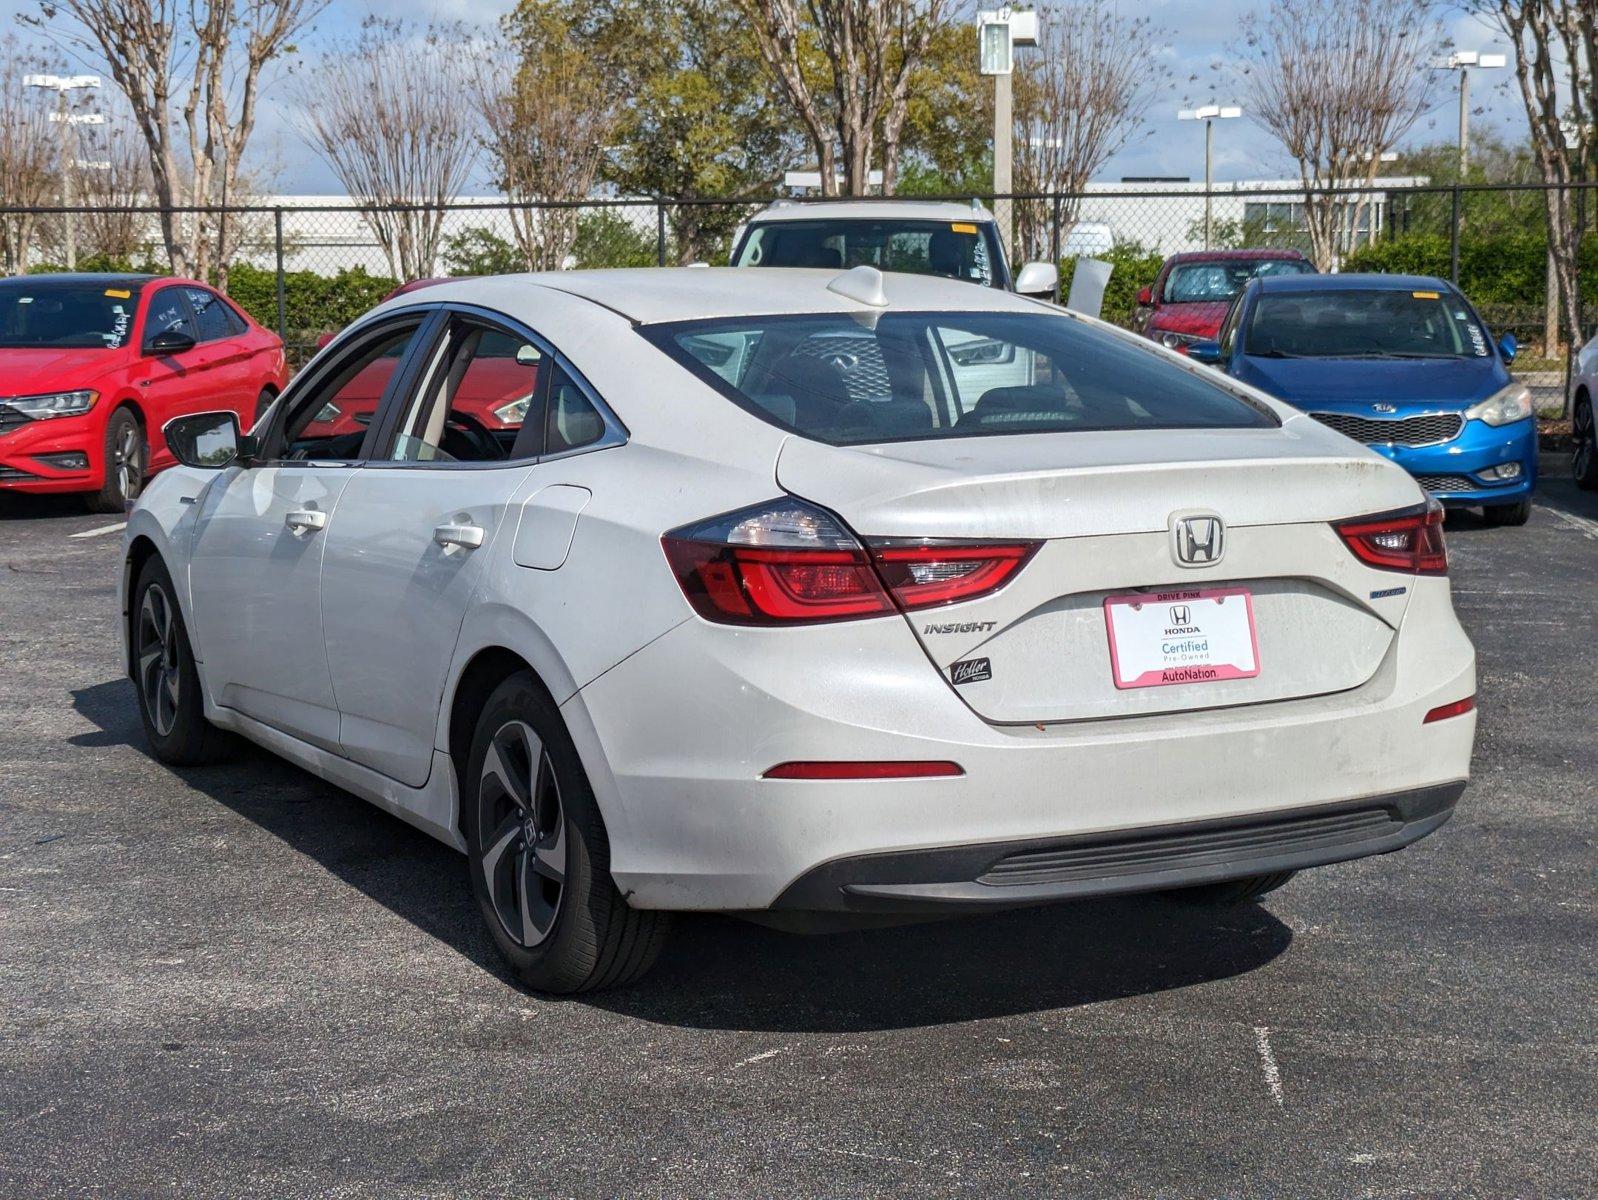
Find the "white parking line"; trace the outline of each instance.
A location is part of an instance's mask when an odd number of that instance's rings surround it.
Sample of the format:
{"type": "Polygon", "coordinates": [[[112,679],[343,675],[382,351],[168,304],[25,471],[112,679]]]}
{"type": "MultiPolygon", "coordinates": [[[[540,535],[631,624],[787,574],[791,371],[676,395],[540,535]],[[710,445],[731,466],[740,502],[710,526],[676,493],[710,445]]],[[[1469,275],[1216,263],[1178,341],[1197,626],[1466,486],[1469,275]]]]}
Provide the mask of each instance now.
{"type": "Polygon", "coordinates": [[[1280,1107],[1285,1107],[1285,1100],[1279,1068],[1270,1043],[1268,1027],[1254,1027],[1256,1046],[1261,1062],[1262,1071],[1269,1091],[1276,1104],[1280,1107]]]}
{"type": "Polygon", "coordinates": [[[126,521],[75,533],[68,535],[71,539],[80,539],[100,536],[121,531],[126,527],[126,521]]]}
{"type": "Polygon", "coordinates": [[[1557,509],[1537,504],[1536,509],[1552,516],[1569,527],[1581,533],[1589,539],[1598,540],[1598,522],[1557,509]]]}

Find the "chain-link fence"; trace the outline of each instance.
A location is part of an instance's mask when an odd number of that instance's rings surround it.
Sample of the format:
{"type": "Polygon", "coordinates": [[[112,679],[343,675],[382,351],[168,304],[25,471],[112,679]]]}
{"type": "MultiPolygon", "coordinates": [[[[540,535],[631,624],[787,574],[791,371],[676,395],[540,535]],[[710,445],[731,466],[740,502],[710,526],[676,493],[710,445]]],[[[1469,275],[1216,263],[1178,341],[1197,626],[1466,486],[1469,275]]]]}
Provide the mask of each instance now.
{"type": "MultiPolygon", "coordinates": [[[[442,275],[482,275],[515,271],[727,262],[738,229],[772,199],[605,199],[513,205],[501,201],[362,207],[353,201],[317,198],[221,208],[161,210],[153,207],[0,208],[0,264],[10,273],[73,269],[172,271],[209,278],[285,339],[293,362],[302,361],[323,334],[340,327],[407,280],[442,275]]],[[[1207,249],[1298,249],[1324,270],[1405,272],[1452,279],[1472,298],[1496,333],[1513,332],[1523,349],[1516,368],[1537,387],[1541,408],[1560,410],[1572,347],[1560,319],[1549,252],[1547,194],[1536,185],[1434,186],[1422,180],[1395,179],[1370,187],[1313,191],[1285,184],[1120,183],[1073,193],[935,198],[985,206],[1008,217],[1013,259],[1056,261],[1066,288],[1078,257],[1105,259],[1114,265],[1103,316],[1131,324],[1140,288],[1152,283],[1166,255],[1207,249]]],[[[1579,257],[1586,312],[1598,312],[1598,194],[1588,184],[1571,190],[1580,230],[1579,257]]]]}

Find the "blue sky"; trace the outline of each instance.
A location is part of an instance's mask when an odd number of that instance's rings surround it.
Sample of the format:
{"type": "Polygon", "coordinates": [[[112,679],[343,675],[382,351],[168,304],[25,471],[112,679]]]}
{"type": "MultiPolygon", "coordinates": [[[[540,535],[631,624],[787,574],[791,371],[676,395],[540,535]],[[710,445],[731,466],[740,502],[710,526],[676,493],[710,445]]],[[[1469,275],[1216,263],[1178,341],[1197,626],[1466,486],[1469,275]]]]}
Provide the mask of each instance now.
{"type": "MultiPolygon", "coordinates": [[[[1154,100],[1145,128],[1100,174],[1111,181],[1126,175],[1188,176],[1197,179],[1203,175],[1202,126],[1175,120],[1178,108],[1212,99],[1225,102],[1238,98],[1224,83],[1226,64],[1238,62],[1241,18],[1258,7],[1258,0],[1127,0],[1128,12],[1148,16],[1169,35],[1164,57],[1173,77],[1167,93],[1154,100]]],[[[289,193],[322,193],[342,190],[322,163],[306,149],[293,132],[294,115],[286,102],[267,94],[251,149],[258,174],[266,176],[266,189],[289,193]]],[[[333,0],[300,47],[313,60],[320,45],[347,35],[370,13],[423,21],[437,19],[490,26],[515,0],[387,0],[382,4],[333,0]]],[[[1268,135],[1247,118],[1216,125],[1215,173],[1217,180],[1291,177],[1293,166],[1268,135]]],[[[1493,128],[1512,138],[1521,137],[1526,123],[1518,96],[1510,89],[1512,71],[1499,70],[1473,80],[1473,130],[1493,128]]],[[[1453,139],[1458,105],[1451,77],[1439,78],[1433,92],[1433,109],[1420,121],[1408,141],[1421,144],[1453,139]]],[[[1506,51],[1508,47],[1490,27],[1462,15],[1447,23],[1453,44],[1466,49],[1506,51]]],[[[17,13],[38,11],[35,0],[0,0],[0,27],[13,27],[17,13]]]]}

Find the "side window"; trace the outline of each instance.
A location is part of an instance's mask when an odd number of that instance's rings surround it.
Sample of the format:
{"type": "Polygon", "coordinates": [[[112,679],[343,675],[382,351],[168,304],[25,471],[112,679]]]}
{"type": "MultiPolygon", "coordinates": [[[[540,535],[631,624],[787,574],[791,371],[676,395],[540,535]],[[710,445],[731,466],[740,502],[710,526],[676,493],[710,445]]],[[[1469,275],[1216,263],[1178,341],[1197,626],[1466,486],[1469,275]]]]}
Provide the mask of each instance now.
{"type": "Polygon", "coordinates": [[[554,454],[588,445],[599,440],[606,431],[603,418],[581,389],[571,380],[564,369],[557,365],[553,368],[548,399],[545,454],[554,454]]]}
{"type": "Polygon", "coordinates": [[[1218,340],[1223,355],[1229,356],[1232,350],[1244,301],[1244,296],[1240,294],[1230,307],[1219,332],[1218,340]]]}
{"type": "Polygon", "coordinates": [[[537,456],[538,394],[547,359],[537,346],[498,328],[463,320],[452,325],[429,371],[406,410],[387,458],[401,462],[497,462],[537,456]]]}
{"type": "Polygon", "coordinates": [[[204,342],[222,339],[233,335],[228,319],[227,305],[217,294],[205,289],[187,288],[186,293],[199,332],[196,340],[204,342]]]}
{"type": "Polygon", "coordinates": [[[169,331],[177,331],[186,334],[197,342],[201,340],[182,287],[161,288],[152,295],[145,324],[144,339],[146,346],[158,334],[169,331]]]}
{"type": "Polygon", "coordinates": [[[278,440],[268,445],[268,454],[290,460],[322,460],[345,461],[359,457],[362,444],[382,398],[420,328],[420,320],[385,329],[342,355],[327,373],[292,395],[278,440]]]}

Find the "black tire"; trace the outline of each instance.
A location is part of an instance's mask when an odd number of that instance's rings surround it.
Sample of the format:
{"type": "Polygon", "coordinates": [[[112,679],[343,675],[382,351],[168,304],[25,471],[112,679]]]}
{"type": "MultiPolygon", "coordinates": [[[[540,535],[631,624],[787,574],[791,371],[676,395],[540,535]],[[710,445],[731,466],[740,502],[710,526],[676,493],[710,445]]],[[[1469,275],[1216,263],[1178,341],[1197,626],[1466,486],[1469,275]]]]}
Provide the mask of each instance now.
{"type": "Polygon", "coordinates": [[[257,399],[251,424],[251,428],[258,424],[272,403],[276,398],[277,394],[272,388],[264,388],[257,399]]]}
{"type": "Polygon", "coordinates": [[[1531,511],[1531,502],[1529,498],[1510,504],[1486,506],[1483,510],[1484,519],[1489,526],[1500,527],[1515,527],[1527,525],[1531,511]]]}
{"type": "Polygon", "coordinates": [[[180,767],[216,761],[231,749],[229,736],[205,718],[200,682],[171,576],[159,557],[151,557],[141,569],[132,595],[129,634],[140,716],[148,742],[159,761],[180,767]]]}
{"type": "Polygon", "coordinates": [[[142,488],[148,464],[148,446],[143,429],[134,413],[124,406],[113,412],[107,423],[103,450],[104,480],[101,489],[84,497],[91,511],[122,514],[125,510],[125,502],[137,498],[142,488]]]}
{"type": "Polygon", "coordinates": [[[657,959],[669,924],[669,914],[631,909],[610,878],[608,837],[597,804],[568,731],[554,704],[525,671],[506,680],[491,694],[477,723],[461,787],[462,827],[468,845],[470,885],[481,916],[502,955],[526,984],[539,991],[568,994],[622,985],[640,978],[657,959]]]}
{"type": "Polygon", "coordinates": [[[1168,897],[1187,904],[1210,906],[1225,906],[1241,904],[1255,899],[1279,888],[1292,879],[1296,872],[1285,871],[1246,877],[1223,882],[1171,890],[1165,893],[1168,897]]]}
{"type": "Polygon", "coordinates": [[[1585,490],[1598,490],[1598,424],[1595,419],[1593,398],[1584,390],[1577,395],[1573,413],[1573,475],[1578,486],[1585,490]]]}

